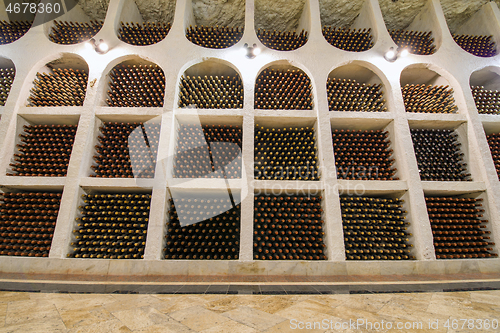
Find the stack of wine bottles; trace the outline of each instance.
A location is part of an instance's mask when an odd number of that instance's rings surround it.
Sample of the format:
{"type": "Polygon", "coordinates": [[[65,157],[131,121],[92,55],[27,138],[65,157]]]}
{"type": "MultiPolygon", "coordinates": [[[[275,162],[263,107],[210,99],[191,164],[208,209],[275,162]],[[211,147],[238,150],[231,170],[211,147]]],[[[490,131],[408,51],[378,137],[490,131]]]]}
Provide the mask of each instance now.
{"type": "Polygon", "coordinates": [[[393,40],[399,48],[403,49],[407,49],[410,53],[420,55],[429,55],[433,54],[436,50],[434,43],[434,39],[431,31],[427,32],[412,31],[402,30],[390,30],[389,32],[393,40]]]}
{"type": "Polygon", "coordinates": [[[494,134],[487,135],[488,145],[489,143],[490,150],[495,166],[499,178],[500,180],[500,133],[492,133],[494,134]]]}
{"type": "Polygon", "coordinates": [[[30,28],[33,22],[31,21],[8,21],[2,20],[0,23],[0,45],[3,45],[11,43],[17,40],[23,36],[30,28]]]}
{"type": "Polygon", "coordinates": [[[392,166],[395,160],[391,158],[393,150],[390,147],[391,140],[386,140],[389,133],[381,130],[341,130],[335,129],[332,134],[335,159],[335,163],[337,171],[337,178],[341,179],[356,180],[396,180],[400,178],[394,177],[397,169],[392,166]]]}
{"type": "Polygon", "coordinates": [[[483,114],[500,114],[500,91],[494,90],[487,90],[482,86],[476,86],[472,88],[472,92],[475,103],[478,113],[483,114]]]}
{"type": "Polygon", "coordinates": [[[194,27],[190,26],[186,31],[186,36],[188,40],[197,45],[208,48],[217,49],[222,49],[230,47],[237,43],[243,35],[243,28],[237,27],[217,26],[213,27],[197,26],[194,27]]]}
{"type": "Polygon", "coordinates": [[[110,81],[109,86],[111,90],[107,90],[109,98],[105,100],[109,106],[116,107],[163,107],[165,88],[165,78],[163,70],[158,65],[125,65],[119,64],[110,73],[110,81]]]}
{"type": "Polygon", "coordinates": [[[366,51],[373,47],[374,43],[372,41],[371,28],[365,29],[358,29],[340,28],[325,26],[322,30],[323,35],[328,42],[333,46],[346,51],[359,52],[366,51]]]}
{"type": "Polygon", "coordinates": [[[121,26],[119,32],[119,39],[129,44],[139,46],[151,45],[159,42],[163,40],[169,32],[171,28],[171,23],[156,23],[146,22],[142,24],[138,23],[134,24],[133,22],[129,23],[121,22],[121,26]]]}
{"type": "Polygon", "coordinates": [[[243,88],[241,78],[237,74],[233,76],[204,76],[203,78],[199,76],[182,76],[181,79],[179,93],[179,107],[192,107],[204,109],[230,109],[243,108],[243,88]]]}
{"type": "Polygon", "coordinates": [[[192,195],[190,196],[175,196],[169,202],[169,219],[167,223],[167,229],[165,253],[165,259],[188,259],[211,260],[233,260],[239,258],[240,224],[240,204],[234,204],[232,197],[215,195],[208,197],[199,197],[192,195]]]}
{"type": "Polygon", "coordinates": [[[13,173],[6,173],[10,176],[33,176],[62,177],[66,175],[70,157],[77,128],[77,125],[24,125],[24,133],[19,135],[22,143],[17,145],[19,153],[14,154],[15,163],[10,164],[13,173]]]}
{"type": "Polygon", "coordinates": [[[436,86],[421,84],[406,84],[402,89],[402,91],[406,112],[421,113],[455,113],[458,108],[455,104],[455,101],[453,95],[453,89],[448,86],[436,86]]]}
{"type": "Polygon", "coordinates": [[[93,21],[81,23],[75,22],[60,21],[54,20],[54,25],[49,35],[49,38],[52,42],[60,44],[65,44],[67,45],[80,43],[86,41],[90,39],[98,33],[102,27],[104,21],[93,21]]]}
{"type": "Polygon", "coordinates": [[[294,70],[264,69],[257,79],[255,89],[255,109],[270,109],[293,110],[312,110],[313,106],[312,101],[312,93],[311,82],[308,76],[302,71],[298,69],[294,70]]]}
{"type": "Polygon", "coordinates": [[[90,194],[82,195],[84,205],[79,207],[82,216],[76,219],[77,227],[73,232],[75,236],[75,241],[71,243],[73,250],[67,257],[81,258],[126,259],[142,259],[144,254],[149,218],[151,195],[147,194],[90,194]]]}
{"type": "Polygon", "coordinates": [[[9,94],[15,75],[15,69],[16,68],[13,67],[9,68],[0,68],[0,106],[4,106],[9,94]]]}
{"type": "Polygon", "coordinates": [[[56,68],[52,68],[53,73],[37,73],[37,77],[34,81],[34,88],[30,89],[29,106],[37,107],[56,106],[82,106],[85,98],[88,75],[83,70],[79,70],[56,68]]]}
{"type": "Polygon", "coordinates": [[[463,154],[460,148],[461,145],[458,140],[458,134],[451,130],[440,130],[434,129],[430,130],[424,129],[412,129],[411,134],[421,179],[423,181],[471,181],[470,175],[467,171],[467,164],[463,160],[463,154]]]}
{"type": "Polygon", "coordinates": [[[324,234],[321,203],[322,196],[300,195],[257,195],[254,201],[254,259],[261,260],[327,260],[324,240],[324,234]]]}
{"type": "Polygon", "coordinates": [[[61,193],[35,192],[8,192],[4,193],[0,193],[0,255],[17,256],[42,257],[48,257],[55,227],[61,199],[61,193]]]}
{"type": "Polygon", "coordinates": [[[329,111],[360,111],[369,112],[373,111],[378,112],[382,112],[387,111],[383,97],[382,84],[371,84],[359,83],[354,80],[346,79],[328,78],[327,83],[327,90],[329,106],[329,111]]]}
{"type": "Polygon", "coordinates": [[[346,256],[347,260],[402,260],[415,259],[411,254],[411,247],[413,246],[409,241],[409,237],[413,235],[407,231],[407,228],[411,224],[405,221],[405,217],[406,211],[402,210],[403,200],[391,198],[379,198],[356,196],[349,196],[345,197],[340,197],[344,234],[344,240],[346,256]]]}
{"type": "Polygon", "coordinates": [[[267,128],[256,125],[255,134],[255,160],[254,173],[255,179],[264,180],[319,180],[318,166],[318,162],[316,154],[315,132],[314,128],[305,127],[299,128],[267,128]]]}
{"type": "Polygon", "coordinates": [[[297,49],[304,45],[308,39],[308,32],[303,30],[299,34],[295,31],[274,31],[262,29],[258,29],[257,36],[261,42],[263,44],[267,47],[275,50],[284,51],[289,51],[297,49]]]}
{"type": "Polygon", "coordinates": [[[242,158],[242,129],[240,126],[226,125],[204,125],[180,124],[173,172],[175,177],[180,178],[241,178],[242,158]]]}
{"type": "Polygon", "coordinates": [[[491,234],[490,231],[485,230],[487,221],[481,219],[484,209],[480,208],[482,199],[450,197],[426,197],[427,210],[431,225],[434,241],[436,259],[486,258],[497,257],[497,253],[492,253],[494,243],[487,241],[491,238],[485,235],[491,234]]]}
{"type": "Polygon", "coordinates": [[[95,146],[96,152],[94,159],[96,164],[91,166],[94,173],[90,175],[91,177],[114,178],[153,178],[156,165],[156,158],[158,150],[160,124],[155,124],[138,122],[130,123],[104,122],[100,128],[101,133],[98,138],[98,145],[95,146]]]}
{"type": "Polygon", "coordinates": [[[468,52],[476,56],[483,57],[491,57],[497,55],[496,45],[491,35],[487,36],[469,35],[458,35],[454,34],[453,38],[458,45],[463,49],[468,52]]]}

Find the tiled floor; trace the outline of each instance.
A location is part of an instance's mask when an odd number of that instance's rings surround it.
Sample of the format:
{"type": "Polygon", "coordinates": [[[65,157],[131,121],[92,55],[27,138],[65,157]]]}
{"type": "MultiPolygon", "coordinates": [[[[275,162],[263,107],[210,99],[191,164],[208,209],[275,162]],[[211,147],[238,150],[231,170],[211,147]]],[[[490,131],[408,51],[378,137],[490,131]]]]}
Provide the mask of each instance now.
{"type": "Polygon", "coordinates": [[[490,325],[500,322],[500,290],[485,291],[428,293],[305,295],[173,295],[151,294],[70,294],[14,292],[0,292],[0,332],[92,332],[208,332],[220,333],[269,332],[384,332],[388,331],[411,332],[471,332],[482,331],[499,332],[500,328],[479,331],[479,321],[464,323],[461,319],[489,320],[490,325]],[[308,324],[315,325],[317,329],[309,330],[294,329],[308,324]],[[422,329],[405,329],[403,325],[421,325],[422,329]],[[449,325],[458,324],[458,329],[449,329],[444,326],[449,318],[449,325]],[[393,326],[393,330],[387,329],[389,323],[393,326]],[[355,327],[357,320],[360,324],[359,329],[355,327]],[[403,329],[397,331],[397,324],[403,329]]]}

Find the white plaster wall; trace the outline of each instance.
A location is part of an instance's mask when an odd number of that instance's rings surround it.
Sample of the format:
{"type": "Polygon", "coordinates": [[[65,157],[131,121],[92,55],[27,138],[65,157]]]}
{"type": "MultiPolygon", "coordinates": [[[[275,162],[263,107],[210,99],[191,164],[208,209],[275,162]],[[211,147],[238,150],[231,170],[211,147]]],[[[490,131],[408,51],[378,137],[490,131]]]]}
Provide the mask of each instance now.
{"type": "MultiPolygon", "coordinates": [[[[410,25],[425,5],[431,10],[433,25],[442,32],[441,47],[431,56],[410,55],[391,63],[382,58],[386,50],[395,46],[387,32],[383,12],[390,10],[397,19],[398,12],[389,1],[368,0],[344,12],[357,11],[348,22],[352,22],[361,9],[366,10],[378,35],[373,49],[359,53],[342,51],[327,43],[320,32],[325,19],[323,2],[312,0],[279,7],[280,2],[245,1],[245,32],[240,42],[226,50],[213,50],[194,45],[185,38],[186,18],[194,17],[190,2],[179,0],[175,4],[172,29],[164,40],[154,45],[139,47],[126,44],[117,38],[115,29],[131,0],[110,0],[104,25],[96,37],[110,43],[110,52],[100,55],[82,45],[57,45],[47,39],[43,26],[34,27],[15,43],[0,46],[0,56],[12,60],[16,67],[16,78],[5,106],[0,109],[0,190],[39,189],[64,190],[50,258],[22,258],[0,257],[0,269],[5,272],[21,272],[122,275],[127,274],[307,274],[311,275],[358,274],[415,274],[469,272],[500,272],[500,260],[436,260],[424,194],[479,195],[486,199],[491,231],[494,239],[500,239],[500,186],[484,132],[500,131],[500,116],[477,115],[469,84],[472,74],[485,84],[497,85],[495,75],[500,57],[479,58],[465,52],[453,41],[439,0],[411,1],[418,10],[405,12],[406,21],[389,21],[402,27],[410,25]],[[240,261],[181,261],[159,260],[162,256],[169,189],[202,191],[208,189],[227,190],[228,185],[242,194],[240,261]],[[84,191],[147,191],[153,193],[145,256],[147,260],[87,260],[66,258],[79,199],[84,191]],[[253,261],[253,192],[279,190],[322,193],[328,256],[327,262],[301,262],[287,261],[269,262],[253,261]],[[415,262],[345,262],[339,193],[395,196],[404,198],[413,237],[415,262]],[[171,178],[168,160],[174,149],[178,122],[192,119],[200,114],[202,122],[229,122],[242,124],[244,178],[226,183],[215,178],[186,182],[171,178]],[[99,179],[88,177],[99,123],[103,121],[127,121],[148,120],[157,117],[162,121],[156,178],[137,182],[133,179],[99,179]],[[271,126],[290,124],[315,127],[321,178],[318,182],[253,181],[254,127],[256,123],[271,126]],[[59,179],[40,177],[6,177],[5,173],[13,153],[20,122],[36,122],[52,120],[59,122],[79,122],[67,176],[59,179]],[[400,181],[337,181],[330,130],[345,126],[355,128],[384,128],[390,131],[400,181]],[[457,128],[467,149],[474,182],[420,182],[409,128],[457,128]],[[151,61],[163,68],[166,79],[164,108],[110,108],[102,104],[108,81],[107,74],[115,65],[124,61],[151,61]],[[190,69],[209,73],[214,67],[207,60],[228,66],[240,74],[244,89],[243,110],[199,110],[179,109],[177,105],[179,78],[190,69]],[[36,73],[48,63],[61,58],[65,64],[69,54],[75,55],[69,63],[81,57],[88,65],[89,80],[83,107],[28,108],[24,105],[36,73]],[[312,111],[279,111],[253,110],[255,79],[262,70],[271,65],[298,67],[309,75],[313,88],[314,106],[312,111]],[[368,68],[375,76],[358,69],[353,71],[353,77],[383,83],[388,112],[328,112],[326,81],[332,71],[350,65],[368,68]],[[456,114],[409,114],[405,112],[400,88],[407,69],[416,69],[415,78],[422,76],[424,81],[447,82],[453,87],[460,111],[456,114]],[[269,50],[258,41],[254,27],[278,24],[273,28],[285,30],[296,27],[303,12],[308,14],[310,40],[301,48],[288,52],[269,50]],[[256,44],[263,48],[262,54],[252,60],[244,57],[241,50],[244,43],[256,44]]],[[[498,25],[500,15],[497,6],[492,6],[494,20],[487,25],[498,25]]],[[[149,19],[140,5],[136,7],[144,20],[149,19]]],[[[393,4],[402,8],[410,2],[401,0],[393,4]]],[[[337,1],[336,6],[346,6],[347,1],[337,1]]]]}

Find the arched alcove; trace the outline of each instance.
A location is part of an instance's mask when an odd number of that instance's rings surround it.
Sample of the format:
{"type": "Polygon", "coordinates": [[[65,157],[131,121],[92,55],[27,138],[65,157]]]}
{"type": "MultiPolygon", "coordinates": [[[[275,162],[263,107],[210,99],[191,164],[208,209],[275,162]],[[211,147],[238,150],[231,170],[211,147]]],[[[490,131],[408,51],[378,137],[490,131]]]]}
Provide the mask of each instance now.
{"type": "Polygon", "coordinates": [[[101,105],[113,107],[162,107],[164,102],[165,86],[166,82],[164,73],[162,68],[153,62],[136,56],[128,56],[113,67],[106,76],[102,85],[101,105]]]}
{"type": "Polygon", "coordinates": [[[473,72],[470,78],[470,86],[478,113],[483,114],[500,114],[500,68],[496,67],[487,67],[473,72]]]}
{"type": "Polygon", "coordinates": [[[455,103],[454,95],[454,91],[449,81],[444,77],[422,64],[406,67],[402,72],[400,79],[401,87],[403,98],[405,104],[406,112],[421,113],[457,113],[458,108],[455,103]]]}
{"type": "Polygon", "coordinates": [[[209,3],[199,0],[186,0],[186,6],[184,26],[186,38],[195,44],[203,47],[210,48],[221,49],[230,47],[239,42],[243,35],[245,23],[245,0],[210,2],[209,3]]]}
{"type": "Polygon", "coordinates": [[[4,1],[0,3],[0,45],[10,44],[25,35],[32,26],[35,19],[36,13],[31,13],[28,9],[25,14],[19,7],[19,13],[16,14],[13,6],[15,6],[15,2],[8,2],[4,1]],[[8,7],[10,12],[7,12],[8,7]],[[5,5],[9,6],[10,3],[10,8],[5,5]]]}
{"type": "Polygon", "coordinates": [[[256,80],[255,89],[255,95],[254,108],[268,110],[312,110],[314,105],[313,100],[312,86],[310,78],[303,70],[296,67],[287,62],[280,62],[271,65],[263,69],[259,74],[256,80]]]}
{"type": "Polygon", "coordinates": [[[381,79],[370,69],[358,63],[352,63],[347,65],[341,66],[331,71],[327,80],[327,91],[329,107],[329,111],[362,111],[369,112],[378,111],[380,112],[387,111],[386,102],[384,98],[384,86],[381,79]]]}
{"type": "Polygon", "coordinates": [[[179,87],[178,107],[183,108],[214,109],[239,109],[243,108],[243,101],[244,95],[242,81],[239,73],[227,63],[216,59],[211,59],[196,64],[186,69],[180,78],[179,87]]]}
{"type": "Polygon", "coordinates": [[[304,0],[288,2],[286,6],[279,2],[272,2],[264,0],[256,0],[254,18],[256,33],[262,44],[271,49],[283,51],[289,51],[297,49],[304,45],[307,41],[310,28],[311,15],[309,7],[309,0],[304,0]]]}
{"type": "Polygon", "coordinates": [[[129,44],[140,46],[151,45],[162,41],[168,34],[172,26],[175,12],[176,0],[159,0],[153,8],[152,4],[140,1],[130,0],[126,0],[122,8],[120,15],[120,19],[115,22],[115,30],[119,39],[129,44]]]}
{"type": "Polygon", "coordinates": [[[38,70],[32,84],[27,85],[28,90],[23,93],[27,100],[27,106],[37,107],[52,106],[82,106],[85,100],[89,69],[88,65],[84,59],[78,55],[70,53],[63,53],[60,57],[47,63],[38,70]]]}
{"type": "Polygon", "coordinates": [[[405,49],[414,54],[427,55],[435,53],[441,44],[442,38],[442,34],[434,5],[432,0],[421,0],[413,1],[410,5],[405,1],[379,0],[380,8],[382,12],[387,29],[393,40],[399,48],[405,49]]]}
{"type": "Polygon", "coordinates": [[[55,20],[50,21],[44,24],[44,30],[49,39],[54,43],[67,45],[76,44],[87,41],[94,37],[101,29],[106,15],[107,4],[104,11],[102,8],[92,8],[84,6],[85,2],[81,2],[73,7],[73,8],[55,20]]]}
{"type": "Polygon", "coordinates": [[[0,106],[4,106],[9,95],[12,84],[14,80],[16,71],[14,63],[9,59],[0,56],[0,106]]]}
{"type": "Polygon", "coordinates": [[[492,2],[482,1],[471,1],[458,3],[440,0],[444,12],[449,29],[456,43],[467,52],[480,57],[490,57],[496,55],[500,49],[498,43],[500,40],[500,30],[494,13],[496,5],[492,2]]]}
{"type": "Polygon", "coordinates": [[[377,38],[376,23],[371,4],[369,1],[358,0],[347,3],[336,0],[319,0],[322,29],[323,35],[328,43],[337,48],[347,51],[359,52],[369,50],[375,43],[377,38]]]}

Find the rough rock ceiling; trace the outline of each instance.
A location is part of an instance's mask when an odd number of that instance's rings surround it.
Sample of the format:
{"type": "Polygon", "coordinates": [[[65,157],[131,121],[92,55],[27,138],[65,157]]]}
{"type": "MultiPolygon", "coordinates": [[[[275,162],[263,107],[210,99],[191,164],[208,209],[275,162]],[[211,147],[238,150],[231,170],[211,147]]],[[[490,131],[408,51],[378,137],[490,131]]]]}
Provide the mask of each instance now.
{"type": "Polygon", "coordinates": [[[79,5],[83,10],[91,19],[98,20],[104,20],[106,15],[107,9],[109,4],[109,0],[80,0],[78,1],[79,5]]]}
{"type": "MultiPolygon", "coordinates": [[[[286,30],[296,29],[306,0],[255,0],[255,28],[286,30]]],[[[198,25],[244,26],[244,14],[245,0],[193,0],[193,10],[198,25]]],[[[381,10],[388,29],[404,29],[410,24],[428,0],[379,0],[381,10]]],[[[365,0],[319,0],[322,24],[343,27],[349,27],[358,15],[365,0]]],[[[441,0],[441,5],[451,32],[453,33],[489,0],[441,0]]],[[[155,21],[172,22],[175,7],[175,0],[135,0],[144,19],[148,21],[155,21]]],[[[109,2],[109,0],[79,0],[80,7],[93,19],[104,19],[109,2]]],[[[500,0],[495,0],[496,4],[500,6],[500,0]]]]}
{"type": "Polygon", "coordinates": [[[282,31],[291,30],[295,30],[298,26],[299,20],[301,16],[305,0],[277,0],[273,1],[263,0],[255,0],[255,28],[258,29],[278,30],[282,31]]]}
{"type": "Polygon", "coordinates": [[[197,25],[212,26],[216,25],[223,26],[231,26],[244,27],[245,19],[245,0],[193,0],[193,10],[197,25]]]}

